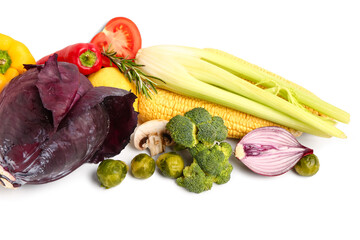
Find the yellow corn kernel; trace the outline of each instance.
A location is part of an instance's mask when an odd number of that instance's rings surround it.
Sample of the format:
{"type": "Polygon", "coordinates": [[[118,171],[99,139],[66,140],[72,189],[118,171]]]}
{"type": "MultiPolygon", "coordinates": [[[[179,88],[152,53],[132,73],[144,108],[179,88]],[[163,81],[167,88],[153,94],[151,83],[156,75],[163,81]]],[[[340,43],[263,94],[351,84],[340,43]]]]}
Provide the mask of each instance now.
{"type": "Polygon", "coordinates": [[[239,111],[206,101],[181,95],[162,89],[157,89],[158,93],[151,96],[152,99],[147,98],[140,94],[139,97],[139,122],[145,122],[150,120],[159,119],[168,120],[177,115],[182,115],[186,112],[196,107],[202,107],[208,110],[211,115],[216,116],[220,116],[224,121],[228,129],[228,138],[240,138],[252,130],[260,127],[271,126],[279,126],[284,128],[291,132],[296,137],[301,135],[301,132],[277,124],[239,111]]]}

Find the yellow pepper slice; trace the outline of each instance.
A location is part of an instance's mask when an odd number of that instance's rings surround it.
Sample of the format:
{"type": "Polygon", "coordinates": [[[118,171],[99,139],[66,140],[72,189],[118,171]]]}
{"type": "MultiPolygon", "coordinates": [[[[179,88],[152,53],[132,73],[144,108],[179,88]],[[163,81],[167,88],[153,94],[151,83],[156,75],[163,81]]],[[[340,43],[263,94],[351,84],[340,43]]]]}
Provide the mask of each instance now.
{"type": "Polygon", "coordinates": [[[10,37],[0,33],[0,92],[8,83],[11,79],[24,72],[25,72],[25,67],[24,69],[23,64],[34,64],[36,63],[34,58],[27,47],[22,43],[13,39],[10,37]]]}

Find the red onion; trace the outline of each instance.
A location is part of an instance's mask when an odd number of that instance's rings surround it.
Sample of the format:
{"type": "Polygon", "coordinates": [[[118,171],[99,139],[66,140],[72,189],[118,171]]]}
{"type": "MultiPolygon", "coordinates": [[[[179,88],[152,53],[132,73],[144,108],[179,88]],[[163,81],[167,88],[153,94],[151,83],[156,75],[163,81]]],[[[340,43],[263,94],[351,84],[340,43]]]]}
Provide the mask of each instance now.
{"type": "Polygon", "coordinates": [[[299,160],[304,156],[313,153],[313,150],[302,145],[298,141],[291,133],[284,129],[279,127],[261,127],[263,128],[258,128],[250,132],[242,138],[235,148],[235,156],[250,169],[254,172],[266,176],[276,176],[285,173],[294,167],[299,160]]]}

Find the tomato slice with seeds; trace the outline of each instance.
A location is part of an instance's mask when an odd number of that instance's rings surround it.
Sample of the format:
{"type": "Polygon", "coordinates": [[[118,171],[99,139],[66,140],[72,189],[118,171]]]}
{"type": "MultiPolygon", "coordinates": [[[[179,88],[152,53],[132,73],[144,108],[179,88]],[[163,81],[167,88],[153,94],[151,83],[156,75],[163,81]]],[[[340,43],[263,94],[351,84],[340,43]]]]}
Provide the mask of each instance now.
{"type": "MultiPolygon", "coordinates": [[[[129,19],[124,17],[117,17],[110,20],[105,26],[103,30],[93,37],[91,43],[95,44],[99,49],[103,50],[104,48],[106,51],[111,44],[111,50],[116,51],[118,57],[123,57],[129,59],[134,59],[138,50],[141,48],[141,36],[139,31],[135,23],[129,19]]],[[[111,66],[109,59],[103,56],[103,66],[111,66]]]]}

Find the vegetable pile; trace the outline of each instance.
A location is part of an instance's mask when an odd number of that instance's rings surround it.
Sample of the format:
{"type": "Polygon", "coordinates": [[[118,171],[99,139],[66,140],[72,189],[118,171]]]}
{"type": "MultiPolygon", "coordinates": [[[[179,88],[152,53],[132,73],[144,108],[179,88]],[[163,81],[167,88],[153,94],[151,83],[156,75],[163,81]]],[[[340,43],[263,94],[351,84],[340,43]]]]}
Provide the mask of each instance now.
{"type": "Polygon", "coordinates": [[[299,143],[296,137],[304,133],[322,137],[346,138],[346,134],[336,127],[336,122],[349,123],[351,114],[321,99],[306,89],[277,75],[234,56],[216,49],[202,49],[182,46],[162,45],[143,48],[139,30],[134,22],[124,17],[118,17],[110,20],[100,32],[93,37],[89,43],[75,43],[60,50],[51,50],[52,54],[43,57],[36,62],[26,45],[0,33],[0,118],[2,122],[0,129],[0,184],[8,188],[14,188],[27,184],[38,184],[50,182],[64,177],[85,163],[100,163],[96,171],[100,185],[107,189],[120,185],[130,170],[133,177],[144,180],[154,175],[156,167],[164,177],[172,179],[180,186],[191,192],[200,193],[212,189],[214,183],[220,185],[228,182],[233,171],[232,158],[237,159],[255,173],[267,176],[276,176],[294,169],[300,176],[313,176],[318,172],[320,164],[314,150],[299,143]],[[143,152],[133,157],[129,168],[126,161],[110,159],[120,153],[130,142],[140,151],[149,151],[150,155],[143,152]],[[234,150],[228,142],[227,138],[240,139],[234,150]],[[184,159],[182,152],[190,153],[190,159],[184,159]]]}

